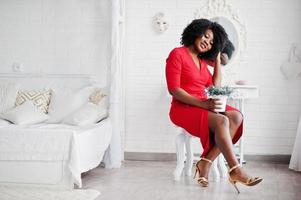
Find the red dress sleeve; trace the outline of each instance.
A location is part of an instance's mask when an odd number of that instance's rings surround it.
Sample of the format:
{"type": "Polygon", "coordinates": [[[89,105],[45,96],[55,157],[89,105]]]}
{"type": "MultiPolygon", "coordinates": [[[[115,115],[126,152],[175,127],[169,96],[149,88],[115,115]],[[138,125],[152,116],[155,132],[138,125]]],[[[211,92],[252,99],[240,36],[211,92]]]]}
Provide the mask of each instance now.
{"type": "Polygon", "coordinates": [[[166,77],[167,85],[169,92],[170,92],[180,87],[181,76],[182,62],[182,58],[180,52],[175,49],[171,51],[171,52],[166,60],[166,77]]]}

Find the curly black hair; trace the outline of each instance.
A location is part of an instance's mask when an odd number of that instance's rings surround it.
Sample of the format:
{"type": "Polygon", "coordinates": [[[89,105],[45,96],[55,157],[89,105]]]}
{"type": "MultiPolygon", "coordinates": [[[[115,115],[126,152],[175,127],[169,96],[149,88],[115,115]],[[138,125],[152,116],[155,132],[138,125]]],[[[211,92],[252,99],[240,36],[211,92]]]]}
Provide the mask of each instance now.
{"type": "Polygon", "coordinates": [[[214,35],[213,44],[212,48],[208,51],[204,53],[199,55],[200,58],[211,60],[215,59],[218,53],[223,49],[228,36],[226,32],[223,27],[219,24],[215,22],[213,22],[207,19],[195,19],[185,28],[182,34],[181,40],[181,44],[188,47],[189,46],[194,44],[195,40],[199,37],[203,36],[206,30],[211,29],[214,35]]]}
{"type": "Polygon", "coordinates": [[[224,47],[222,51],[222,53],[226,53],[229,59],[231,59],[232,55],[235,50],[235,48],[232,42],[228,39],[229,40],[226,40],[224,47]]]}

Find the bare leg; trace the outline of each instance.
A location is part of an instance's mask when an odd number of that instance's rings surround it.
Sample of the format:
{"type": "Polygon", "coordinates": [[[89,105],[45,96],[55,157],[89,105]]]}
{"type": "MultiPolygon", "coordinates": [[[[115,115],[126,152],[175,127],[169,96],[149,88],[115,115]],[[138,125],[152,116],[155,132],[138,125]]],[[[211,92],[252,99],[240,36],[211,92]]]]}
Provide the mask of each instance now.
{"type": "MultiPolygon", "coordinates": [[[[229,125],[231,140],[232,140],[235,135],[235,134],[239,127],[242,122],[243,118],[241,114],[239,112],[231,110],[232,111],[227,111],[225,112],[225,116],[227,117],[229,121],[229,125]]],[[[211,150],[210,150],[206,156],[206,158],[207,158],[213,161],[221,152],[217,145],[214,145],[211,150]]]]}
{"type": "MultiPolygon", "coordinates": [[[[230,168],[238,164],[238,162],[235,156],[232,143],[232,139],[230,135],[230,122],[229,118],[233,118],[232,113],[227,113],[226,116],[218,114],[212,112],[208,112],[208,119],[209,129],[213,131],[216,145],[209,152],[206,156],[207,159],[215,159],[219,154],[221,150],[225,158],[228,163],[230,168]]],[[[242,168],[236,168],[231,172],[231,176],[233,179],[240,180],[245,182],[251,177],[246,174],[242,168]]],[[[204,176],[204,177],[208,177],[209,170],[210,166],[207,162],[199,162],[198,169],[202,169],[200,174],[204,176]]],[[[236,126],[236,130],[237,128],[240,126],[236,126]]],[[[234,131],[233,137],[236,131],[234,131]]]]}
{"type": "MultiPolygon", "coordinates": [[[[232,147],[232,139],[234,136],[242,121],[242,116],[239,112],[235,111],[226,111],[225,114],[226,116],[223,115],[210,112],[210,116],[212,114],[217,115],[217,119],[213,118],[213,120],[220,120],[220,123],[223,123],[223,119],[225,121],[226,129],[231,131],[226,134],[230,135],[231,141],[231,149],[232,147]],[[229,128],[228,126],[229,123],[229,128]]],[[[206,162],[199,162],[199,169],[203,169],[201,171],[201,175],[207,178],[209,173],[210,167],[211,166],[210,163],[206,162]]],[[[215,145],[211,149],[206,156],[206,158],[212,160],[212,161],[216,159],[216,158],[221,152],[219,148],[215,145]]],[[[208,116],[208,121],[210,120],[209,117],[209,113],[208,116]]]]}

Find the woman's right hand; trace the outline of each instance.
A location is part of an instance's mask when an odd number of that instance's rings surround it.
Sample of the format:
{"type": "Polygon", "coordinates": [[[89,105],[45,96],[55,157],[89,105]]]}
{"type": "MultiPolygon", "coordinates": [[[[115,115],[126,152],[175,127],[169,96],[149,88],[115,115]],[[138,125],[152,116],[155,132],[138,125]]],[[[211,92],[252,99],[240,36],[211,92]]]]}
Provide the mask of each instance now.
{"type": "Polygon", "coordinates": [[[217,112],[214,110],[219,109],[222,104],[222,102],[218,99],[213,99],[209,98],[209,99],[203,101],[204,108],[213,112],[217,112]]]}

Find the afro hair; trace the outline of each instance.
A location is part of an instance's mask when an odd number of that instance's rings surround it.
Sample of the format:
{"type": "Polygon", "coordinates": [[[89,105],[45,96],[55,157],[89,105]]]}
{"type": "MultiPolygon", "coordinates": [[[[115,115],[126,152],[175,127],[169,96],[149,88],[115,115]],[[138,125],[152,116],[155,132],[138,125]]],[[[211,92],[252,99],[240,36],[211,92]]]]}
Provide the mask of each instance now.
{"type": "Polygon", "coordinates": [[[202,54],[199,54],[199,57],[205,59],[211,60],[215,59],[218,53],[222,51],[227,40],[228,36],[226,32],[222,26],[215,22],[213,22],[207,19],[195,19],[185,28],[182,34],[181,40],[181,44],[188,47],[189,46],[194,44],[195,40],[199,37],[203,36],[206,30],[211,29],[214,35],[213,44],[212,48],[208,51],[202,54]]]}

